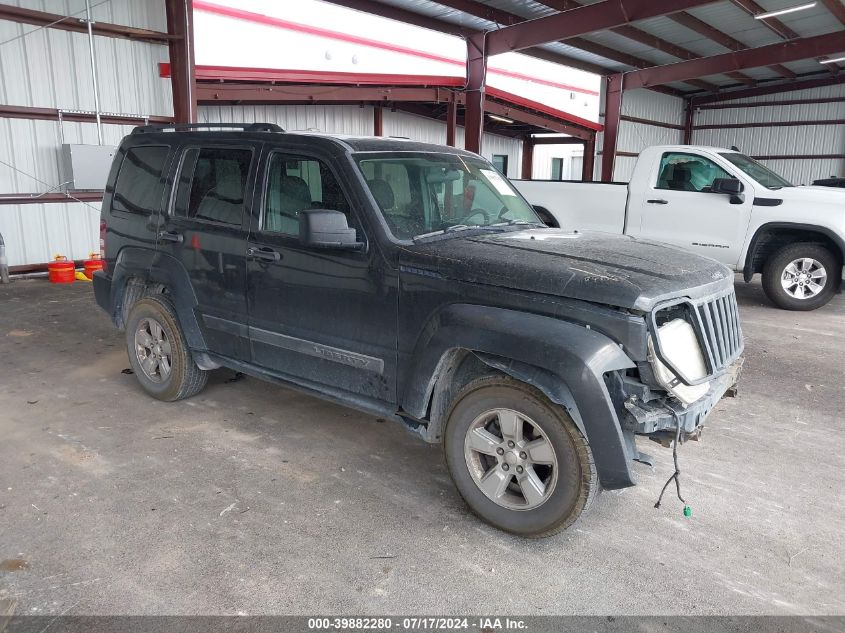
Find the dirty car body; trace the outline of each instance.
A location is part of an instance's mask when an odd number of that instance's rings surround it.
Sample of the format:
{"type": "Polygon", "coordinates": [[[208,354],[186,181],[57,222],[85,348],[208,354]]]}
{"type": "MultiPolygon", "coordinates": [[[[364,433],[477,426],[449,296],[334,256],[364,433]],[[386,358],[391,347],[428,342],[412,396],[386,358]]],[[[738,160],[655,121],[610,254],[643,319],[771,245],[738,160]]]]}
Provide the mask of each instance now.
{"type": "MultiPolygon", "coordinates": [[[[632,462],[643,458],[634,443],[637,434],[660,439],[680,428],[683,438],[697,436],[716,402],[737,383],[743,346],[730,272],[717,262],[663,245],[610,234],[571,232],[543,227],[522,197],[481,158],[463,150],[402,140],[291,134],[247,128],[239,132],[170,132],[144,127],[122,141],[103,202],[104,271],[95,275],[95,297],[120,328],[137,329],[153,317],[133,314],[152,299],[171,309],[193,367],[198,373],[224,366],[397,421],[428,442],[447,442],[469,387],[499,376],[543,395],[544,405],[577,426],[602,488],[620,488],[635,484],[632,462]],[[238,210],[236,219],[209,220],[201,212],[181,211],[189,162],[208,149],[241,151],[240,192],[216,194],[212,214],[222,201],[238,210]],[[144,147],[159,147],[160,163],[153,208],[126,210],[120,177],[123,164],[144,147]],[[305,206],[288,213],[291,189],[301,188],[305,206]],[[310,235],[317,223],[331,224],[332,239],[310,235]]],[[[521,530],[522,522],[562,487],[557,456],[533,465],[546,477],[545,498],[520,500],[520,478],[501,477],[500,506],[480,507],[459,487],[474,511],[495,525],[530,537],[570,523],[560,518],[521,530]],[[500,508],[517,511],[497,518],[500,508]]],[[[554,440],[552,431],[513,404],[531,436],[509,453],[503,424],[477,428],[497,429],[498,454],[481,448],[481,462],[467,441],[466,465],[481,464],[477,484],[497,466],[527,475],[532,466],[528,444],[554,440]]],[[[153,366],[165,347],[146,347],[148,329],[127,336],[130,357],[153,366]]],[[[501,402],[490,411],[509,411],[501,402]]]]}

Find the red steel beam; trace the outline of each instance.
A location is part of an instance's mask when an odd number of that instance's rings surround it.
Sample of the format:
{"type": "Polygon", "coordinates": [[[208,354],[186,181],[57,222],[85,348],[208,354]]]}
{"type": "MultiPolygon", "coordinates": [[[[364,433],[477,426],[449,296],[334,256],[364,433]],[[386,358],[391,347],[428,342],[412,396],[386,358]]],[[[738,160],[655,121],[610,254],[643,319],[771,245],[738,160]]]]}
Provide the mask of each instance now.
{"type": "Polygon", "coordinates": [[[10,205],[58,203],[94,202],[101,201],[103,197],[103,192],[94,192],[86,191],[84,192],[70,192],[70,196],[60,192],[50,193],[24,193],[0,194],[0,205],[10,205]]]}
{"type": "Polygon", "coordinates": [[[661,16],[710,3],[714,0],[603,0],[597,3],[504,27],[488,34],[488,55],[492,55],[519,50],[545,43],[621,26],[639,20],[661,16]]]}
{"type": "Polygon", "coordinates": [[[840,51],[843,45],[843,36],[841,31],[829,34],[805,38],[698,59],[661,66],[656,68],[633,71],[626,74],[625,85],[626,90],[657,85],[736,70],[766,66],[772,63],[783,63],[832,54],[840,51]]]}
{"type": "Polygon", "coordinates": [[[737,123],[715,124],[707,124],[694,126],[694,130],[717,129],[739,129],[763,127],[793,127],[806,126],[829,125],[845,125],[845,119],[820,119],[816,120],[799,120],[737,123]]]}
{"type": "Polygon", "coordinates": [[[794,99],[789,99],[755,102],[729,103],[721,103],[701,105],[695,106],[699,109],[704,110],[733,109],[763,107],[816,104],[835,103],[845,103],[845,97],[828,97],[824,98],[794,99]]]}
{"type": "MultiPolygon", "coordinates": [[[[780,37],[787,40],[800,38],[800,35],[787,26],[780,20],[775,17],[759,20],[763,25],[780,37]]],[[[760,5],[754,0],[732,0],[735,5],[742,9],[752,17],[766,12],[766,9],[760,5]]]]}
{"type": "Polygon", "coordinates": [[[845,83],[845,76],[841,75],[833,77],[826,76],[821,78],[782,83],[738,90],[728,91],[715,95],[708,95],[691,98],[695,106],[716,103],[765,95],[796,91],[845,83]]]}
{"type": "Polygon", "coordinates": [[[691,145],[694,129],[694,124],[695,108],[691,100],[687,99],[685,105],[685,120],[683,142],[684,145],[691,145]]]}
{"type": "Polygon", "coordinates": [[[623,74],[620,73],[607,78],[607,82],[605,102],[605,112],[602,161],[601,178],[603,182],[612,182],[616,155],[616,150],[621,113],[623,93],[623,74]]]}
{"type": "Polygon", "coordinates": [[[839,0],[821,0],[822,3],[835,18],[843,25],[845,25],[845,5],[839,0]]]}
{"type": "MultiPolygon", "coordinates": [[[[748,48],[747,45],[687,12],[679,12],[666,17],[677,23],[713,41],[730,50],[736,51],[748,48]]],[[[795,78],[796,74],[784,66],[776,64],[768,67],[783,77],[791,78],[795,78]]]]}
{"type": "Polygon", "coordinates": [[[373,136],[379,137],[384,136],[384,110],[382,106],[376,105],[373,110],[373,136]]]}
{"type": "Polygon", "coordinates": [[[195,93],[195,72],[193,18],[193,0],[165,0],[165,8],[168,32],[172,37],[169,46],[169,51],[174,118],[178,122],[197,122],[197,99],[195,93]]]}
{"type": "Polygon", "coordinates": [[[480,153],[483,133],[485,92],[486,86],[486,70],[488,54],[486,48],[487,36],[483,33],[478,33],[467,38],[467,59],[466,70],[467,74],[465,116],[465,138],[464,147],[469,151],[480,153]]]}
{"type": "Polygon", "coordinates": [[[651,126],[677,130],[684,130],[684,125],[670,123],[656,120],[625,115],[621,115],[620,120],[635,123],[651,126]]]}
{"type": "MultiPolygon", "coordinates": [[[[0,4],[0,20],[3,20],[80,33],[87,33],[87,25],[76,16],[67,16],[4,4],[0,4]]],[[[174,37],[169,34],[151,30],[131,27],[98,21],[93,23],[92,30],[94,35],[159,43],[169,43],[174,37]]]]}
{"type": "Polygon", "coordinates": [[[582,181],[587,182],[593,181],[595,154],[595,147],[596,139],[594,133],[589,140],[584,143],[584,150],[582,168],[582,181]]]}
{"type": "MultiPolygon", "coordinates": [[[[96,122],[96,115],[92,112],[61,112],[57,109],[25,106],[15,106],[0,104],[0,118],[10,118],[36,120],[47,120],[56,121],[60,120],[78,122],[96,122]]],[[[147,117],[137,116],[121,116],[106,114],[101,114],[101,122],[108,124],[131,125],[153,123],[168,123],[173,121],[172,117],[166,116],[151,116],[147,117]]]]}
{"type": "Polygon", "coordinates": [[[533,175],[533,164],[534,144],[530,137],[524,139],[522,146],[522,155],[521,178],[524,180],[531,180],[533,175]]]}
{"type": "MultiPolygon", "coordinates": [[[[476,0],[439,0],[439,4],[458,10],[473,16],[493,22],[499,25],[510,26],[528,21],[519,15],[481,3],[476,0]]],[[[655,66],[653,62],[580,37],[575,37],[564,40],[567,45],[613,61],[637,68],[646,68],[655,66]]],[[[695,53],[669,43],[654,37],[644,31],[631,26],[623,26],[613,31],[635,40],[653,46],[661,45],[667,53],[671,48],[679,59],[688,59],[698,57],[695,53]]],[[[556,1],[547,0],[542,4],[561,10],[568,10],[581,7],[581,3],[570,0],[556,1]]],[[[717,86],[703,81],[691,81],[690,84],[710,92],[717,92],[717,86]]],[[[752,78],[745,78],[744,83],[753,82],[752,78]]]]}
{"type": "MultiPolygon", "coordinates": [[[[374,0],[324,0],[331,3],[338,5],[424,28],[461,37],[468,37],[481,31],[427,16],[374,0]]],[[[539,48],[531,48],[521,51],[527,55],[593,73],[604,75],[613,72],[606,67],[595,64],[539,48]]]]}
{"type": "Polygon", "coordinates": [[[357,104],[363,102],[414,102],[447,103],[454,98],[452,89],[437,87],[385,86],[286,85],[197,83],[196,95],[199,102],[205,105],[245,102],[255,104],[289,103],[293,104],[314,103],[338,103],[357,104]]]}
{"type": "Polygon", "coordinates": [[[457,142],[457,101],[454,99],[447,104],[446,123],[446,144],[451,147],[455,147],[457,142]]]}

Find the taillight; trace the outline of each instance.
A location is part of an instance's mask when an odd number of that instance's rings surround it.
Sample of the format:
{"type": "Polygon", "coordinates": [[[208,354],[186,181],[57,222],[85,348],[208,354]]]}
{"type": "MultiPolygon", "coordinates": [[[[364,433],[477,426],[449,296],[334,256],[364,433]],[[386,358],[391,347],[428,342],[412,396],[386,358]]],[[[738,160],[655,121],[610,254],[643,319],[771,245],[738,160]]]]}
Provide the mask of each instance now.
{"type": "Polygon", "coordinates": [[[100,259],[103,263],[104,271],[106,268],[106,221],[101,219],[100,224],[100,236],[99,240],[100,244],[100,259]]]}

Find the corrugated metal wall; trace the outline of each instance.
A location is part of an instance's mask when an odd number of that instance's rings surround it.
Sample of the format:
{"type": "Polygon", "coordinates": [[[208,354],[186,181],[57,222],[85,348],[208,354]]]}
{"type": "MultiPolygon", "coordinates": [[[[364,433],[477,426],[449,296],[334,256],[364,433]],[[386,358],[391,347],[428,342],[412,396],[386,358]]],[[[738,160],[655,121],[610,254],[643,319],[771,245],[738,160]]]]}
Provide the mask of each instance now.
{"type": "MultiPolygon", "coordinates": [[[[683,99],[644,89],[638,89],[624,93],[621,115],[676,125],[683,125],[685,114],[685,103],[683,99]]],[[[683,142],[683,131],[679,130],[622,120],[620,124],[617,146],[617,152],[638,153],[650,146],[657,145],[678,144],[683,142]]],[[[630,180],[637,157],[617,156],[614,169],[614,181],[626,181],[630,180]]]]}
{"type": "MultiPolygon", "coordinates": [[[[0,104],[91,111],[94,107],[87,35],[0,20],[0,104]]],[[[44,263],[57,253],[79,259],[98,249],[99,203],[54,203],[48,204],[0,205],[0,230],[7,244],[7,255],[11,266],[44,263]]],[[[97,144],[96,127],[93,123],[82,123],[0,118],[0,193],[41,193],[51,190],[61,191],[60,142],[97,144]]],[[[95,53],[98,65],[101,111],[122,114],[172,116],[172,101],[169,80],[158,77],[158,63],[168,61],[167,46],[105,37],[95,37],[95,53]]],[[[92,12],[94,20],[166,32],[164,0],[112,0],[103,3],[92,0],[92,12]]],[[[80,18],[85,16],[85,0],[11,0],[12,5],[80,18]]],[[[119,125],[103,125],[103,144],[115,146],[132,127],[119,125]]]]}
{"type": "MultiPolygon", "coordinates": [[[[736,146],[744,153],[753,156],[775,155],[779,156],[798,155],[845,155],[845,124],[780,126],[693,130],[693,144],[726,147],[736,146]]],[[[795,121],[845,120],[845,101],[836,102],[702,110],[695,112],[694,125],[714,125],[795,121]]],[[[762,160],[764,164],[796,184],[809,184],[816,179],[845,174],[845,158],[830,159],[806,159],[762,160]]],[[[728,102],[732,104],[757,103],[801,99],[814,99],[845,98],[845,85],[839,85],[763,96],[728,102]]]]}
{"type": "MultiPolygon", "coordinates": [[[[373,135],[373,108],[348,105],[329,106],[315,105],[271,105],[263,106],[240,105],[236,106],[199,106],[199,120],[205,122],[273,122],[290,131],[302,131],[311,130],[334,134],[373,135]]],[[[446,144],[446,126],[443,122],[403,112],[386,110],[384,114],[383,131],[385,136],[404,137],[419,141],[440,144],[446,144]]],[[[492,134],[484,134],[482,154],[490,160],[494,154],[508,155],[508,176],[518,177],[521,169],[521,141],[492,134]]],[[[463,147],[464,133],[463,127],[458,127],[456,141],[459,147],[463,147]]]]}

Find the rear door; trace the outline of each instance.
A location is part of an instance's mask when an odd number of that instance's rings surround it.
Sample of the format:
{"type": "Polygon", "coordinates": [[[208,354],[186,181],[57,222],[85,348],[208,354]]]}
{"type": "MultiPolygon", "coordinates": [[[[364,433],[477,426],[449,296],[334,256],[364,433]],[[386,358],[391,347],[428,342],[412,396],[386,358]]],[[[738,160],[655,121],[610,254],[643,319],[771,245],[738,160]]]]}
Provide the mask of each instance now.
{"type": "Polygon", "coordinates": [[[356,395],[367,400],[394,402],[397,334],[397,289],[384,272],[385,263],[367,230],[360,205],[363,201],[341,184],[345,180],[331,156],[301,147],[270,149],[262,163],[262,184],[256,198],[261,207],[257,210],[248,246],[248,298],[253,362],[304,385],[356,395]],[[307,247],[299,242],[299,212],[313,207],[341,211],[366,247],[359,251],[307,247]]]}
{"type": "Polygon", "coordinates": [[[198,320],[210,352],[247,362],[250,356],[247,330],[246,277],[246,245],[260,143],[246,143],[229,144],[209,142],[184,146],[181,151],[175,190],[171,203],[171,208],[159,234],[159,248],[170,255],[186,270],[195,295],[198,320]]]}
{"type": "Polygon", "coordinates": [[[715,259],[734,268],[739,258],[750,219],[754,196],[753,189],[747,183],[745,199],[742,204],[732,204],[728,195],[711,193],[710,188],[716,178],[739,178],[709,158],[698,154],[674,151],[661,154],[657,168],[651,170],[651,181],[644,187],[639,185],[636,198],[633,194],[629,203],[642,206],[639,227],[628,225],[626,233],[674,245],[715,259]]]}

